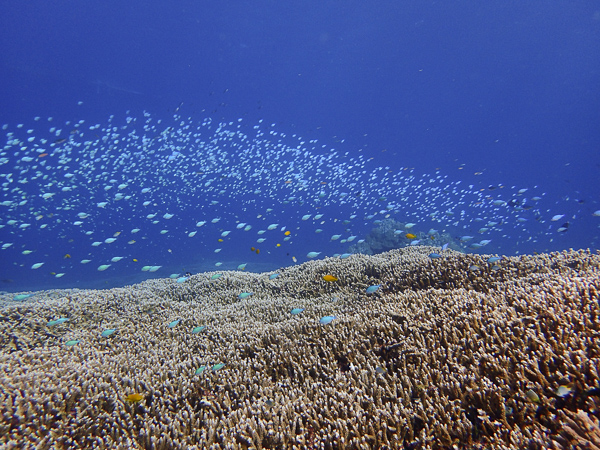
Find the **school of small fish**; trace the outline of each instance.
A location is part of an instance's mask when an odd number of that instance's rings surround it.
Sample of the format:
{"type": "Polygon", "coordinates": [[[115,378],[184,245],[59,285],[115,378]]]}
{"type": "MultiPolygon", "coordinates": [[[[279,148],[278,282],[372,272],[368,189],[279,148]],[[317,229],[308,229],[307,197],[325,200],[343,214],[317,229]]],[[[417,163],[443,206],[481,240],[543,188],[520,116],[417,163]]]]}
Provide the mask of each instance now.
{"type": "MultiPolygon", "coordinates": [[[[52,118],[35,117],[31,124],[2,125],[5,137],[0,154],[0,245],[4,266],[77,281],[77,272],[87,264],[103,273],[164,272],[167,258],[191,246],[217,267],[224,263],[216,258],[235,251],[241,259],[280,255],[281,266],[324,256],[349,257],[347,245],[360,243],[375,226],[390,217],[405,224],[393,234],[406,239],[406,245],[425,245],[442,231],[449,232],[467,252],[485,248],[500,254],[501,243],[539,243],[541,249],[568,230],[577,215],[551,210],[557,205],[545,200],[545,194],[536,187],[466,185],[438,171],[420,176],[407,167],[394,171],[357,152],[343,151],[310,139],[278,131],[276,124],[246,124],[242,119],[220,124],[208,118],[199,123],[178,113],[163,121],[146,112],[139,118],[129,113],[122,119],[110,116],[105,124],[92,124],[82,120],[59,123],[52,118]],[[156,257],[155,248],[161,248],[164,256],[156,257]]],[[[185,282],[186,277],[175,273],[178,282],[185,282]]],[[[238,270],[245,270],[247,262],[237,265],[238,270]]],[[[439,258],[441,253],[431,253],[430,258],[439,258]]],[[[600,216],[599,210],[587,215],[600,216]]],[[[240,293],[241,299],[252,293],[240,293]]]]}

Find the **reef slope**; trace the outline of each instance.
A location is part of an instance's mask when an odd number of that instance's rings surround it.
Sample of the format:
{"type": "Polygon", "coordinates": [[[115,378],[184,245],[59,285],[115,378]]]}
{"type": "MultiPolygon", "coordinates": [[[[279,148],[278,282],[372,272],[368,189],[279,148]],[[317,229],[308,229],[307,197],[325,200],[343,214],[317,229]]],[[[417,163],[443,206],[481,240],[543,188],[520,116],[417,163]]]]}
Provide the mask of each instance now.
{"type": "Polygon", "coordinates": [[[365,448],[596,448],[600,446],[599,409],[600,256],[584,251],[504,258],[493,269],[485,256],[445,252],[439,260],[427,257],[434,250],[422,247],[397,250],[374,256],[354,255],[346,259],[329,258],[283,269],[271,280],[268,273],[225,272],[217,279],[213,273],[196,274],[181,284],[169,279],[152,280],[126,288],[41,292],[19,303],[5,298],[0,309],[0,443],[5,448],[187,448],[322,448],[326,449],[365,448]],[[328,325],[319,323],[323,316],[336,316],[328,325]],[[324,282],[323,275],[334,275],[338,281],[324,282]],[[367,294],[366,287],[381,285],[373,294],[367,294]],[[100,335],[107,328],[116,330],[106,338],[100,335]],[[290,314],[293,308],[304,308],[299,314],[290,314]]]}

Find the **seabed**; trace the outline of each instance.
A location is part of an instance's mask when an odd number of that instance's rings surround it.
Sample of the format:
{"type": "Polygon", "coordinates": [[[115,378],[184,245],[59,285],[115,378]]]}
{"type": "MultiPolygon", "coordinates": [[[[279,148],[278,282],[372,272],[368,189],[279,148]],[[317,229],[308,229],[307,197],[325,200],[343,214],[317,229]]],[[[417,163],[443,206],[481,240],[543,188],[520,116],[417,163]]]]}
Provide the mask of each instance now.
{"type": "Polygon", "coordinates": [[[599,410],[600,256],[587,250],[503,258],[491,265],[487,256],[445,251],[438,259],[429,257],[435,248],[413,247],[372,256],[355,254],[345,259],[328,258],[265,273],[230,271],[199,273],[180,283],[173,279],[154,279],[124,288],[35,292],[29,297],[5,294],[0,300],[0,443],[4,448],[217,449],[282,448],[310,449],[573,448],[597,448],[600,444],[599,410]]]}

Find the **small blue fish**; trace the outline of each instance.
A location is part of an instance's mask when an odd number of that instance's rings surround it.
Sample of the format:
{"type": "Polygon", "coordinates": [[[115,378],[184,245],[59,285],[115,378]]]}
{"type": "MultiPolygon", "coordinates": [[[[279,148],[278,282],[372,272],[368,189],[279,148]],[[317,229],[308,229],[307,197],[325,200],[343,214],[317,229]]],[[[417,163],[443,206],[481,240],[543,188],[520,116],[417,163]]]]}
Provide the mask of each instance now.
{"type": "Polygon", "coordinates": [[[366,293],[369,294],[375,293],[380,287],[381,286],[379,283],[378,285],[374,285],[370,286],[366,289],[366,293]]]}
{"type": "Polygon", "coordinates": [[[173,328],[179,324],[181,319],[176,319],[178,320],[175,320],[169,323],[168,326],[169,328],[173,328]]]}
{"type": "Polygon", "coordinates": [[[499,257],[491,257],[486,261],[491,264],[492,264],[497,262],[501,260],[503,258],[499,257]]]}
{"type": "Polygon", "coordinates": [[[344,253],[339,256],[340,259],[346,259],[351,256],[351,253],[344,253]]]}
{"type": "Polygon", "coordinates": [[[436,259],[441,257],[441,255],[437,253],[432,253],[427,256],[432,259],[436,259]]]}
{"type": "Polygon", "coordinates": [[[186,281],[190,277],[183,276],[178,278],[177,278],[176,282],[178,283],[182,283],[186,281]]]}
{"type": "Polygon", "coordinates": [[[243,292],[238,295],[238,299],[244,299],[254,294],[251,292],[243,292]]]}
{"type": "Polygon", "coordinates": [[[52,327],[56,325],[59,325],[69,320],[69,318],[61,318],[51,321],[50,320],[47,324],[48,327],[52,327]]]}
{"type": "Polygon", "coordinates": [[[269,277],[269,280],[272,280],[278,277],[278,275],[276,272],[275,274],[271,274],[269,277]]]}
{"type": "Polygon", "coordinates": [[[211,280],[215,280],[221,277],[224,274],[216,273],[218,274],[213,274],[210,278],[211,280]]]}
{"type": "Polygon", "coordinates": [[[197,326],[199,327],[195,327],[192,331],[193,334],[197,334],[203,331],[206,327],[207,326],[197,326]]]}
{"type": "Polygon", "coordinates": [[[295,308],[291,310],[291,314],[293,315],[297,315],[304,311],[304,308],[295,308]]]}
{"type": "Polygon", "coordinates": [[[70,340],[66,342],[65,345],[69,347],[73,346],[79,343],[81,341],[79,340],[70,340]]]}
{"type": "Polygon", "coordinates": [[[101,333],[101,337],[108,337],[113,334],[116,330],[117,329],[106,329],[101,333]]]}
{"type": "Polygon", "coordinates": [[[444,251],[448,248],[449,243],[445,243],[442,247],[441,250],[444,251]]]}
{"type": "Polygon", "coordinates": [[[331,323],[335,318],[335,316],[325,316],[320,319],[320,323],[324,325],[331,323]]]}
{"type": "Polygon", "coordinates": [[[225,363],[217,363],[219,364],[215,364],[212,368],[212,371],[217,371],[221,369],[225,366],[225,363]]]}
{"type": "Polygon", "coordinates": [[[16,296],[12,299],[15,301],[22,301],[29,298],[33,296],[35,294],[17,294],[19,295],[14,295],[16,296]]]}
{"type": "Polygon", "coordinates": [[[315,258],[321,254],[321,252],[309,252],[307,255],[308,258],[315,258]]]}
{"type": "Polygon", "coordinates": [[[206,366],[201,366],[195,371],[195,375],[201,374],[206,368],[206,366]]]}
{"type": "Polygon", "coordinates": [[[566,385],[562,385],[560,386],[559,386],[556,392],[556,395],[559,397],[564,398],[568,396],[572,391],[571,387],[570,387],[566,385]]]}

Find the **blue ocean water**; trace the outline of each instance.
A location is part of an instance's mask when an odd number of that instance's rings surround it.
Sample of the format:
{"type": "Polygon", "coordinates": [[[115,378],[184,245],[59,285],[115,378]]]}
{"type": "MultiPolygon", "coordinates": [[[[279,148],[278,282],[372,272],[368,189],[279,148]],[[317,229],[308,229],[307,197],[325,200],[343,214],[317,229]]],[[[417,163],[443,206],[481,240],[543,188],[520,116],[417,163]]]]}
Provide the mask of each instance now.
{"type": "Polygon", "coordinates": [[[361,2],[357,1],[247,2],[61,2],[36,1],[3,5],[0,17],[0,105],[2,152],[0,156],[0,275],[3,291],[74,287],[112,287],[145,279],[209,270],[271,270],[309,260],[308,252],[320,252],[318,258],[357,251],[357,244],[382,226],[394,226],[398,245],[449,243],[462,251],[512,255],[575,248],[599,248],[600,201],[600,8],[591,3],[551,2],[361,2]]]}

